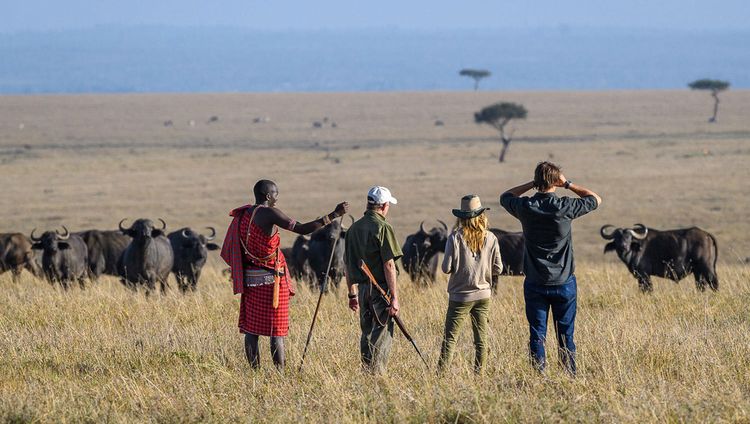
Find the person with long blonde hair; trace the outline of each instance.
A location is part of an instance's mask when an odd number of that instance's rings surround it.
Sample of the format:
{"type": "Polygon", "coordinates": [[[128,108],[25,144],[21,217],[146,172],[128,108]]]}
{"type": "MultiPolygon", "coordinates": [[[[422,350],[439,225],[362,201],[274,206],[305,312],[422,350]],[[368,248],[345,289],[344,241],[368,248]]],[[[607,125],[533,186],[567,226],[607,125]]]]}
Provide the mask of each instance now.
{"type": "Polygon", "coordinates": [[[479,373],[485,364],[487,348],[487,323],[492,287],[496,285],[502,269],[502,265],[498,241],[494,234],[488,230],[489,222],[485,211],[489,209],[482,207],[480,198],[473,194],[462,197],[460,209],[453,209],[453,213],[457,218],[456,228],[448,237],[442,267],[443,272],[450,275],[448,283],[449,303],[446,315],[445,330],[438,367],[443,370],[450,362],[461,322],[467,315],[471,316],[472,329],[475,351],[474,371],[479,373]]]}

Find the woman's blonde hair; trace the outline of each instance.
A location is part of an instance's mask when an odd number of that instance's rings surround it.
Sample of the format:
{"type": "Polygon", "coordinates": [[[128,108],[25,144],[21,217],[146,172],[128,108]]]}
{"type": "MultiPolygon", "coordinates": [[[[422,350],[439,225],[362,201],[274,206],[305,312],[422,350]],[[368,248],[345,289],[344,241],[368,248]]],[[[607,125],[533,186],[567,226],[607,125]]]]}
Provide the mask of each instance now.
{"type": "Polygon", "coordinates": [[[484,245],[489,225],[489,221],[486,214],[484,212],[477,216],[472,218],[458,218],[456,225],[457,228],[463,229],[463,237],[468,247],[473,253],[478,254],[484,245]]]}

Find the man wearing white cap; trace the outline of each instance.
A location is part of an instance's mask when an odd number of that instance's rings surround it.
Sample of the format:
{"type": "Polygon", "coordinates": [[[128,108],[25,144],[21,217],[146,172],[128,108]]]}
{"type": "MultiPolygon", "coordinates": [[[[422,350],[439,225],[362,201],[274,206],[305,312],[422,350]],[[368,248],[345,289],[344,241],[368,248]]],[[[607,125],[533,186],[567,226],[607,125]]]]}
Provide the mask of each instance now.
{"type": "Polygon", "coordinates": [[[367,193],[367,209],[362,217],[347,230],[345,245],[346,275],[349,293],[349,308],[355,311],[360,310],[360,325],[362,333],[360,341],[361,358],[363,366],[366,370],[378,373],[384,373],[393,335],[393,321],[388,317],[397,315],[399,310],[399,299],[395,261],[403,255],[391,225],[385,220],[391,205],[397,204],[397,200],[386,187],[374,186],[367,193]],[[390,309],[383,298],[372,286],[368,278],[360,269],[358,265],[360,260],[364,261],[381,287],[387,287],[392,300],[390,309]]]}

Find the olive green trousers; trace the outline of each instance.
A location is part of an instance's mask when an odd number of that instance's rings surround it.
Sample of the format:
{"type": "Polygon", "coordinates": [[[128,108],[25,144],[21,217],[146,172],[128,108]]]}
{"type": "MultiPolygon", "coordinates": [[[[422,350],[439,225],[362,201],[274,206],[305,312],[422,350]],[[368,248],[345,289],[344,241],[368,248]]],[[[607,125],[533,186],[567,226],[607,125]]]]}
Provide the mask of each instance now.
{"type": "Polygon", "coordinates": [[[455,344],[460,328],[462,322],[466,316],[470,316],[472,328],[475,351],[475,355],[474,368],[475,372],[480,372],[486,362],[488,321],[490,298],[467,302],[461,302],[449,301],[446,317],[445,326],[445,332],[442,344],[438,367],[441,371],[450,364],[455,344]]]}

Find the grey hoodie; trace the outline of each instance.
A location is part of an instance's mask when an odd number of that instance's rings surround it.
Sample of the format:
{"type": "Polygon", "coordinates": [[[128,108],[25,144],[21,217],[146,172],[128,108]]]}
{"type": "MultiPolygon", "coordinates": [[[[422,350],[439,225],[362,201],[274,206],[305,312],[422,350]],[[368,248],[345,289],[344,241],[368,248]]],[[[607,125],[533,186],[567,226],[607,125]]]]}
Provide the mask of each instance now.
{"type": "Polygon", "coordinates": [[[484,299],[491,297],[491,284],[493,275],[499,276],[502,271],[502,264],[498,241],[493,232],[487,231],[484,244],[479,254],[474,254],[467,245],[463,237],[462,228],[451,232],[446,243],[445,254],[442,264],[442,271],[450,275],[447,289],[450,301],[466,302],[484,299]]]}

